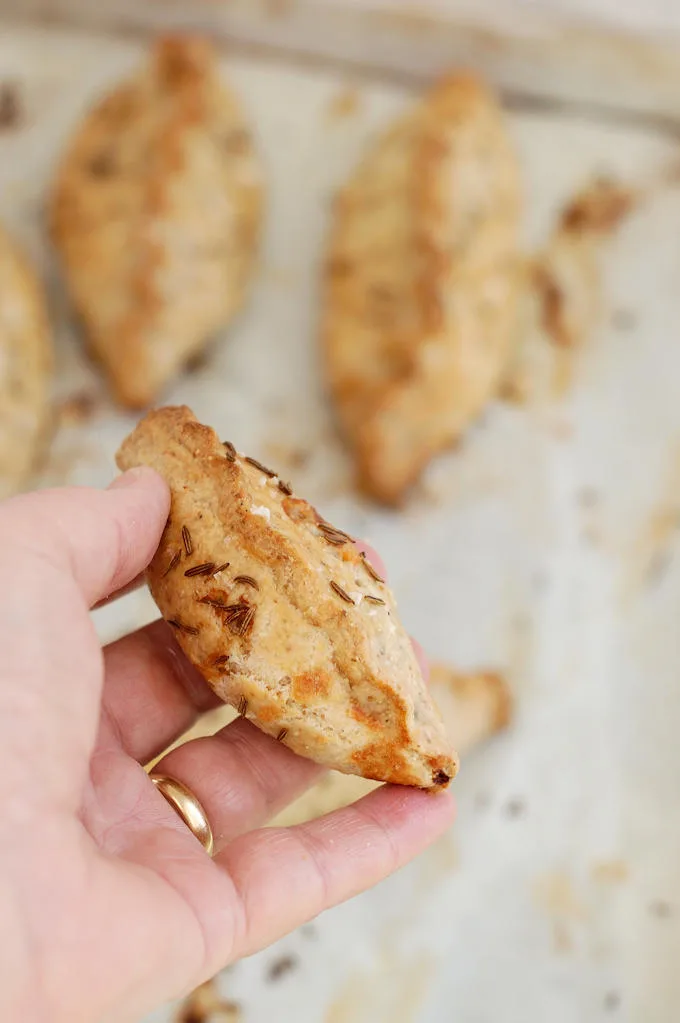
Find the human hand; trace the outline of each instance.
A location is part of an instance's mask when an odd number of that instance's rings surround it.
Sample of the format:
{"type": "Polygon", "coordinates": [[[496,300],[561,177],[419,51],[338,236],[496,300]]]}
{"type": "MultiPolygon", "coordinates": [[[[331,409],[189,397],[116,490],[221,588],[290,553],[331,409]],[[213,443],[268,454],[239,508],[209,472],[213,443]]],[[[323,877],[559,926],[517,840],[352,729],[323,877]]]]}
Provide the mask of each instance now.
{"type": "Polygon", "coordinates": [[[153,471],[140,468],[118,478],[106,491],[72,488],[21,496],[0,506],[0,650],[0,773],[4,787],[0,829],[0,1019],[25,1023],[121,1023],[187,991],[234,960],[257,950],[325,909],[376,883],[423,849],[451,824],[453,798],[386,785],[350,807],[297,827],[262,829],[261,825],[316,780],[321,771],[239,718],[214,737],[194,740],[168,754],[157,768],[183,781],[203,803],[215,834],[216,852],[212,860],[150,782],[143,767],[218,701],[181,653],[164,621],[158,621],[101,649],[88,609],[128,584],[148,565],[160,538],[170,508],[167,487],[153,471]]]}

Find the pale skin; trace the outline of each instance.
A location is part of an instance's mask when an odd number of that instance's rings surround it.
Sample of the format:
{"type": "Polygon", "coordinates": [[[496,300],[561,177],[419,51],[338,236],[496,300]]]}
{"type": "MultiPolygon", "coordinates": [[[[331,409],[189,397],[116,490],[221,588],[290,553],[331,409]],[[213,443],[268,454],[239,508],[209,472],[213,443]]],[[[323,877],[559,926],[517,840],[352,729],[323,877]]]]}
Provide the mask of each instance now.
{"type": "Polygon", "coordinates": [[[159,621],[101,649],[88,609],[132,583],[152,558],[168,514],[169,496],[163,481],[150,470],[133,470],[102,491],[72,488],[22,496],[0,505],[0,772],[3,794],[0,816],[0,1019],[25,1023],[123,1023],[183,994],[232,961],[257,950],[331,906],[371,886],[419,853],[451,824],[454,804],[448,792],[435,796],[401,787],[383,787],[349,808],[294,828],[263,829],[267,819],[315,781],[320,770],[239,719],[212,738],[194,740],[166,756],[159,768],[183,781],[202,800],[215,832],[217,854],[212,861],[148,779],[142,765],[163,750],[216,701],[205,683],[185,660],[165,623],[159,621]]]}

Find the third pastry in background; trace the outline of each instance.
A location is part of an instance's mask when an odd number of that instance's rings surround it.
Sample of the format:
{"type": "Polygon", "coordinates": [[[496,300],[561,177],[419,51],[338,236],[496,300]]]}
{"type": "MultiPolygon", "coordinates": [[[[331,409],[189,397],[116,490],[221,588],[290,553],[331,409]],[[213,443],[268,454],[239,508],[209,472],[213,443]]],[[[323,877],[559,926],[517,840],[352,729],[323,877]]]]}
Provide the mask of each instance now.
{"type": "Polygon", "coordinates": [[[434,454],[457,439],[495,393],[508,358],[517,326],[517,311],[522,278],[518,246],[520,207],[519,171],[501,110],[493,94],[473,76],[459,75],[443,79],[379,138],[337,198],[326,273],[327,281],[323,328],[327,375],[343,429],[353,449],[363,487],[376,498],[391,505],[399,503],[434,454]]]}
{"type": "Polygon", "coordinates": [[[42,445],[46,441],[51,409],[50,397],[53,361],[52,341],[45,298],[41,284],[25,256],[11,238],[0,227],[0,500],[22,488],[33,470],[42,445]]]}
{"type": "Polygon", "coordinates": [[[215,51],[207,41],[179,36],[159,39],[145,65],[131,78],[118,86],[93,108],[75,133],[58,172],[50,203],[50,227],[74,305],[83,321],[89,343],[108,374],[116,397],[126,406],[141,407],[154,402],[171,379],[241,307],[251,275],[261,216],[262,193],[259,168],[248,129],[236,98],[221,79],[215,51]]]}

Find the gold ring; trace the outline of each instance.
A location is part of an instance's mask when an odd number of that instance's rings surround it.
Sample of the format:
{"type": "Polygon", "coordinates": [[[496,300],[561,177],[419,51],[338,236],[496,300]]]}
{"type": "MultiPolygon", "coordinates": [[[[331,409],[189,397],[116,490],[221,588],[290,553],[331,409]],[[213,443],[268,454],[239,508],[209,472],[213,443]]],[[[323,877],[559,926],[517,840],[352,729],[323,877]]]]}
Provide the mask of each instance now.
{"type": "Polygon", "coordinates": [[[152,772],[149,776],[155,786],[201,844],[207,853],[212,857],[214,846],[213,832],[203,806],[191,790],[178,780],[166,775],[156,774],[152,772]]]}

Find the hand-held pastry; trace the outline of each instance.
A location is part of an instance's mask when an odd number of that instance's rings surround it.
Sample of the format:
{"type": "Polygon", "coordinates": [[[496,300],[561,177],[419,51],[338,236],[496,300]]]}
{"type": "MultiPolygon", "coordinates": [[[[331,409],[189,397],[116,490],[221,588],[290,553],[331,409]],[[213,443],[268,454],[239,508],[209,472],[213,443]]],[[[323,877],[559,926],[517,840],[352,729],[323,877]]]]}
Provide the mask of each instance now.
{"type": "Polygon", "coordinates": [[[493,95],[473,77],[461,75],[442,80],[378,140],[337,198],[327,264],[323,331],[327,373],[340,421],[354,451],[362,484],[376,499],[398,504],[434,454],[457,439],[495,393],[513,341],[521,279],[518,245],[520,198],[518,167],[500,109],[493,95]]]}
{"type": "Polygon", "coordinates": [[[236,98],[221,79],[215,53],[206,41],[180,36],[161,39],[137,74],[113,90],[88,114],[72,139],[57,175],[50,204],[50,230],[60,256],[70,294],[95,355],[102,362],[118,399],[125,405],[139,408],[151,403],[186,362],[196,355],[219,328],[224,327],[242,304],[252,270],[262,204],[259,168],[246,124],[236,98]]]}
{"type": "Polygon", "coordinates": [[[166,479],[172,495],[170,518],[147,574],[150,590],[183,649],[217,694],[266,732],[300,754],[339,771],[428,789],[447,786],[456,772],[456,758],[421,674],[409,639],[398,619],[392,593],[345,533],[325,522],[307,502],[292,495],[291,488],[265,466],[236,452],[230,443],[222,443],[212,429],[200,424],[185,406],[151,411],[124,442],[116,457],[121,470],[147,464],[166,479]]]}
{"type": "Polygon", "coordinates": [[[8,496],[20,488],[32,471],[41,445],[45,438],[50,416],[50,393],[52,370],[52,344],[45,298],[41,285],[24,256],[4,231],[0,228],[0,499],[8,496]]]}

